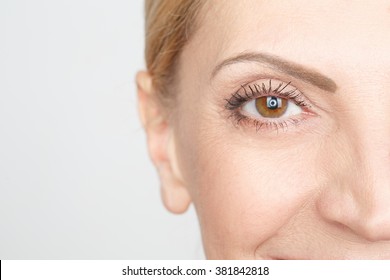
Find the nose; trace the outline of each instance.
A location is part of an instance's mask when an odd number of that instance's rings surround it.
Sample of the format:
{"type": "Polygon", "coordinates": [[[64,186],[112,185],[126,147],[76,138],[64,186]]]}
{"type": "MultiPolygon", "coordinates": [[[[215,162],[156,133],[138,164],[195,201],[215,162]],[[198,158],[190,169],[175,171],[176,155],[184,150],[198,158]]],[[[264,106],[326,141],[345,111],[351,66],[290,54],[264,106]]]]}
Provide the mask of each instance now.
{"type": "Polygon", "coordinates": [[[342,225],[342,228],[347,228],[355,234],[370,242],[390,240],[390,137],[386,137],[381,129],[368,130],[353,135],[345,131],[340,131],[332,143],[332,148],[328,149],[332,151],[328,156],[323,168],[323,172],[319,175],[323,185],[316,206],[321,216],[327,221],[333,224],[342,225]]]}

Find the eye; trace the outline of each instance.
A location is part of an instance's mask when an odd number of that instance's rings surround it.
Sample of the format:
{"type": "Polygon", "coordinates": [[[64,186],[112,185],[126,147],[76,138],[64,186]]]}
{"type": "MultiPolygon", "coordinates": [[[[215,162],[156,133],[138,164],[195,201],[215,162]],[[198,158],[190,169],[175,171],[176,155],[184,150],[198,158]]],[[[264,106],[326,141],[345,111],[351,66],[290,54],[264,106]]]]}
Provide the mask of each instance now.
{"type": "Polygon", "coordinates": [[[301,107],[296,104],[292,101],[288,99],[275,96],[262,96],[246,102],[242,108],[242,111],[246,114],[255,117],[275,119],[280,118],[288,118],[292,116],[301,114],[303,111],[301,107]]]}
{"type": "Polygon", "coordinates": [[[244,126],[251,125],[255,127],[257,131],[277,130],[280,128],[286,131],[292,125],[297,126],[316,115],[313,111],[310,103],[303,93],[289,82],[287,83],[280,81],[269,79],[271,80],[261,80],[250,84],[242,85],[240,89],[233,93],[229,99],[225,99],[226,102],[225,107],[230,113],[228,118],[234,120],[234,124],[238,126],[244,126]]]}

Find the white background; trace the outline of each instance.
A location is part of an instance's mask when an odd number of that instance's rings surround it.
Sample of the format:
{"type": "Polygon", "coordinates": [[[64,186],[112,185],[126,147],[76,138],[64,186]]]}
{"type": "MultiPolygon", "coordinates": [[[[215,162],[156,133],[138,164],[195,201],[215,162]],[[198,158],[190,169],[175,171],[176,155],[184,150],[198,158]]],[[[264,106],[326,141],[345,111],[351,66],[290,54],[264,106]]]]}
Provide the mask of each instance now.
{"type": "Polygon", "coordinates": [[[193,208],[184,215],[179,216],[168,213],[163,207],[160,198],[158,177],[148,157],[144,134],[137,115],[134,77],[137,70],[144,68],[143,53],[144,41],[143,0],[0,0],[0,259],[194,259],[203,257],[197,222],[193,208]]]}
{"type": "Polygon", "coordinates": [[[158,279],[177,279],[182,280],[187,279],[208,280],[213,279],[234,280],[243,279],[248,280],[252,279],[283,280],[289,279],[310,280],[348,279],[359,280],[373,279],[378,280],[388,280],[390,275],[390,268],[388,260],[295,260],[286,260],[282,261],[272,260],[199,260],[195,261],[179,260],[140,261],[136,260],[130,261],[78,261],[69,260],[65,261],[2,261],[1,274],[3,280],[18,280],[22,279],[35,280],[74,280],[82,279],[106,280],[129,279],[133,280],[158,279]],[[151,269],[160,269],[162,274],[162,267],[172,270],[180,268],[183,275],[173,276],[174,275],[148,276],[142,268],[151,269]],[[254,274],[251,269],[256,268],[256,275],[233,274],[235,268],[244,268],[243,272],[254,274]],[[137,275],[123,275],[123,268],[127,272],[127,266],[137,275]],[[206,269],[206,275],[201,273],[200,269],[206,269]],[[191,275],[185,275],[188,268],[191,275]],[[268,273],[264,268],[268,266],[268,273]],[[136,270],[140,267],[142,272],[136,270]]]}

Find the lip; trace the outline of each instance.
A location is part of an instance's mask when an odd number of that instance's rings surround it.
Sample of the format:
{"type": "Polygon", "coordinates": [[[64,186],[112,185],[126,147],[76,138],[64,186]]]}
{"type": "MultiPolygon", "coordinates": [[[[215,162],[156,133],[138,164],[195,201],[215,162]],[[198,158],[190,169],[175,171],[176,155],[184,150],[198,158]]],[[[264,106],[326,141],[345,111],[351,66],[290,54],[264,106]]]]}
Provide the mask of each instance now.
{"type": "MultiPolygon", "coordinates": [[[[278,252],[277,254],[266,254],[264,257],[264,259],[271,260],[321,260],[319,259],[324,260],[343,259],[342,258],[338,258],[334,256],[332,257],[327,257],[323,256],[319,258],[312,255],[311,256],[298,254],[290,254],[282,252],[278,252]]],[[[263,259],[262,256],[261,259],[263,259]]]]}
{"type": "Polygon", "coordinates": [[[285,256],[278,256],[268,255],[264,255],[266,256],[261,256],[256,258],[256,259],[261,260],[298,260],[309,259],[307,258],[302,258],[304,259],[298,258],[292,258],[285,256]]]}
{"type": "Polygon", "coordinates": [[[271,256],[267,259],[272,260],[390,260],[390,255],[385,255],[387,256],[334,256],[330,257],[322,256],[321,258],[301,257],[303,256],[298,257],[286,256],[271,256]]]}
{"type": "Polygon", "coordinates": [[[310,260],[310,258],[306,258],[294,257],[287,257],[285,256],[281,257],[278,256],[274,257],[270,257],[270,260],[310,260]]]}
{"type": "Polygon", "coordinates": [[[276,254],[272,254],[267,253],[263,254],[257,254],[256,259],[259,260],[309,260],[313,258],[294,255],[292,255],[284,254],[283,252],[279,252],[276,254]]]}

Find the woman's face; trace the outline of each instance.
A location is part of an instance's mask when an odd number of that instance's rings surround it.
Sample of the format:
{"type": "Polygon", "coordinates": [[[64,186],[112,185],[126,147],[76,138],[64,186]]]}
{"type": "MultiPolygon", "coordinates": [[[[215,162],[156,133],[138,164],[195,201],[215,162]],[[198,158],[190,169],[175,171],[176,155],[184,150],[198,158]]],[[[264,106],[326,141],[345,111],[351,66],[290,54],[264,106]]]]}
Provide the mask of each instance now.
{"type": "Polygon", "coordinates": [[[309,259],[368,259],[390,258],[390,1],[313,1],[305,0],[283,1],[247,1],[218,1],[208,2],[199,16],[199,27],[181,54],[177,80],[177,100],[174,121],[169,124],[173,136],[178,168],[183,182],[195,206],[201,227],[205,251],[208,258],[309,259]]]}

